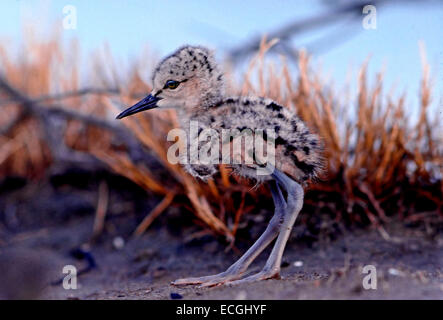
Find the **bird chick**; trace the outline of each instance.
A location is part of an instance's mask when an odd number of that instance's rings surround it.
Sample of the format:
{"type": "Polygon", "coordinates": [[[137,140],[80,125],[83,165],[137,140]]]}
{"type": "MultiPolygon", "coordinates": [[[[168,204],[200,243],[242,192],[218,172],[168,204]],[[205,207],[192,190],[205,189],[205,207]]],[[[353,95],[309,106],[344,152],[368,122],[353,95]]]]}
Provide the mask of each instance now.
{"type": "Polygon", "coordinates": [[[281,260],[286,243],[293,225],[302,206],[304,193],[301,185],[318,176],[323,169],[322,144],[318,136],[310,132],[304,123],[290,110],[269,99],[258,97],[225,97],[224,75],[220,70],[211,51],[203,47],[195,46],[183,46],[160,62],[154,71],[152,79],[153,90],[147,97],[118,115],[118,119],[143,111],[155,108],[172,108],[177,110],[180,124],[186,133],[188,138],[186,145],[188,151],[181,155],[181,162],[189,173],[195,177],[205,180],[217,172],[219,163],[227,163],[239,175],[261,182],[267,181],[275,204],[275,213],[265,231],[252,247],[236,262],[224,272],[211,276],[181,279],[172,283],[176,285],[199,284],[203,286],[213,286],[228,283],[236,283],[274,278],[279,277],[281,260]],[[249,277],[241,279],[251,262],[277,237],[274,247],[262,271],[249,277]],[[202,150],[208,145],[217,151],[229,150],[227,159],[225,152],[217,152],[209,157],[211,161],[198,161],[202,150]],[[266,145],[266,153],[273,156],[271,163],[267,163],[268,157],[264,157],[263,148],[258,152],[257,140],[266,145]],[[216,139],[208,139],[208,132],[218,134],[216,139]],[[283,196],[280,186],[287,191],[287,200],[283,196]],[[247,140],[252,132],[253,140],[247,140]],[[191,147],[196,140],[196,148],[191,147]]]}

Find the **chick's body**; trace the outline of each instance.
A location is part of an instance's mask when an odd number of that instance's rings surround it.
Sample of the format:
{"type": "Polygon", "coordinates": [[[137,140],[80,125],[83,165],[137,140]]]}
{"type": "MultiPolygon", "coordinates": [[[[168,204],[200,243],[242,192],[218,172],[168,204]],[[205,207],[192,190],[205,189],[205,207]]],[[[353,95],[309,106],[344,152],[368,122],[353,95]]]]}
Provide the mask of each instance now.
{"type": "Polygon", "coordinates": [[[153,89],[150,95],[118,115],[118,119],[146,110],[156,108],[173,108],[177,110],[180,123],[187,135],[186,152],[179,152],[181,162],[192,176],[206,180],[217,172],[219,163],[232,167],[237,174],[260,182],[270,180],[268,183],[275,206],[274,215],[265,231],[248,251],[225,271],[215,275],[180,279],[172,283],[177,285],[200,284],[204,286],[220,285],[228,282],[255,281],[279,277],[282,255],[292,227],[303,204],[304,190],[300,184],[317,176],[323,169],[322,144],[318,136],[310,132],[305,124],[288,108],[284,107],[269,99],[256,97],[229,97],[225,95],[223,74],[219,69],[212,52],[202,47],[186,46],[179,49],[161,61],[153,73],[153,89]],[[246,278],[241,279],[250,264],[275,238],[274,247],[262,271],[246,278]],[[263,167],[269,168],[267,160],[271,160],[271,171],[262,171],[263,167]],[[280,187],[286,189],[286,200],[284,197],[280,187]]]}
{"type": "MultiPolygon", "coordinates": [[[[198,140],[200,144],[206,143],[203,130],[209,128],[215,130],[220,138],[219,153],[219,163],[222,163],[223,144],[235,142],[241,144],[244,135],[235,140],[235,135],[229,140],[223,139],[223,131],[235,133],[243,133],[247,130],[251,131],[256,139],[259,132],[263,138],[263,144],[270,141],[275,147],[275,161],[273,165],[297,181],[302,182],[316,177],[323,168],[322,145],[317,135],[310,133],[305,124],[289,109],[281,106],[269,99],[254,97],[233,97],[224,99],[195,113],[191,117],[181,116],[181,123],[184,128],[189,127],[190,121],[195,121],[198,125],[197,136],[192,136],[188,128],[188,134],[190,140],[198,140]]],[[[252,164],[245,164],[245,155],[242,155],[242,164],[234,164],[231,158],[228,164],[236,173],[244,177],[260,181],[268,180],[269,176],[258,174],[257,168],[264,165],[256,161],[252,164]]],[[[190,163],[184,167],[193,175],[205,180],[217,172],[217,166],[211,165],[194,164],[190,163]]],[[[254,144],[241,146],[254,153],[253,159],[259,153],[254,144]]],[[[232,158],[235,153],[231,147],[232,158]]]]}

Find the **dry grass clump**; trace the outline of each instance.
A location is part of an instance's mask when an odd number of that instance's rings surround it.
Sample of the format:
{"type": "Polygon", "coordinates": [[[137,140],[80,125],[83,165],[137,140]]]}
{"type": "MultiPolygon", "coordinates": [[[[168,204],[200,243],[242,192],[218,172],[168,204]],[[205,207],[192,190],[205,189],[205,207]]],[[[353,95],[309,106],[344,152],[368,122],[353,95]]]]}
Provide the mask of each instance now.
{"type": "MultiPolygon", "coordinates": [[[[199,220],[212,231],[233,240],[239,228],[243,215],[254,210],[258,203],[265,203],[271,197],[263,186],[255,190],[251,186],[231,175],[227,168],[220,166],[220,174],[207,184],[199,182],[184,172],[182,168],[167,161],[166,152],[170,143],[166,141],[167,131],[178,126],[175,111],[158,111],[142,113],[119,122],[114,121],[114,116],[125,106],[132,105],[142,93],[147,93],[150,89],[140,76],[141,64],[135,64],[123,81],[110,57],[106,58],[106,65],[96,59],[88,79],[94,90],[81,90],[75,46],[70,48],[71,56],[64,51],[56,37],[46,43],[28,39],[22,60],[13,60],[4,45],[0,45],[0,58],[3,77],[27,99],[21,100],[6,90],[0,90],[0,105],[3,115],[0,119],[0,176],[19,175],[31,178],[40,177],[54,162],[55,155],[62,149],[80,155],[79,159],[98,159],[120,174],[132,180],[144,188],[164,197],[136,229],[134,234],[139,235],[170,205],[179,204],[193,211],[199,220]],[[47,122],[33,107],[68,110],[68,115],[57,115],[58,131],[48,132],[47,122]],[[131,148],[121,134],[122,125],[137,143],[144,146],[149,158],[145,161],[132,157],[131,148]],[[86,121],[89,116],[95,121],[86,121]]],[[[423,75],[418,119],[410,119],[407,113],[408,103],[405,96],[395,99],[383,92],[383,74],[378,74],[372,87],[367,83],[367,64],[363,65],[358,75],[358,93],[354,101],[344,99],[326,84],[321,77],[309,68],[309,55],[301,53],[298,64],[299,73],[295,78],[283,60],[279,68],[265,61],[266,50],[275,43],[263,40],[260,50],[250,64],[239,90],[233,90],[232,94],[255,94],[269,97],[296,111],[309,126],[323,137],[328,161],[327,175],[311,186],[306,196],[304,211],[313,216],[326,214],[333,220],[355,223],[380,225],[389,221],[391,216],[397,215],[408,221],[441,221],[443,214],[443,185],[441,180],[443,169],[442,130],[430,108],[432,95],[429,79],[429,66],[423,57],[423,75]]]]}

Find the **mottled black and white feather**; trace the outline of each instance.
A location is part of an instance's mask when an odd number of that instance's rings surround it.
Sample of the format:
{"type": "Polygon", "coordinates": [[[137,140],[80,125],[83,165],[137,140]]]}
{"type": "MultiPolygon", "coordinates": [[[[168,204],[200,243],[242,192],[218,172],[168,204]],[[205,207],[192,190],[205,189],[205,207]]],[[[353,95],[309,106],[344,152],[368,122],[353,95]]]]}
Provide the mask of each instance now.
{"type": "MultiPolygon", "coordinates": [[[[274,139],[275,149],[275,167],[284,172],[295,180],[302,183],[317,177],[324,168],[323,151],[323,144],[317,135],[309,131],[307,127],[291,109],[282,106],[267,98],[253,97],[229,97],[225,95],[223,75],[219,68],[211,51],[202,47],[184,46],[160,62],[153,75],[154,90],[156,95],[162,99],[159,103],[160,106],[177,108],[181,126],[189,133],[189,123],[197,120],[199,127],[196,135],[190,136],[190,140],[197,139],[204,129],[213,129],[219,131],[226,129],[237,129],[241,131],[248,129],[253,131],[271,129],[276,135],[270,138],[264,134],[263,140],[274,139]],[[178,81],[181,85],[173,91],[163,87],[168,80],[178,81]]],[[[192,164],[186,164],[185,168],[191,175],[206,180],[218,171],[218,165],[192,164]]],[[[268,179],[264,176],[257,176],[255,169],[260,163],[254,165],[234,164],[230,165],[238,175],[254,179],[260,182],[268,179]]]]}

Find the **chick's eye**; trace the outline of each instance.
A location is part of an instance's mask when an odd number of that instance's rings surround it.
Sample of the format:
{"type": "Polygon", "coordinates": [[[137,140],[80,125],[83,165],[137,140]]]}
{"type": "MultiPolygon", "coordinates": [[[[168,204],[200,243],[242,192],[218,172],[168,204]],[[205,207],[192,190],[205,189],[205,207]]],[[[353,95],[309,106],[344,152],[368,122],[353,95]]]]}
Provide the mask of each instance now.
{"type": "Polygon", "coordinates": [[[165,85],[165,88],[171,89],[175,89],[179,86],[180,82],[173,80],[168,80],[165,85]]]}

